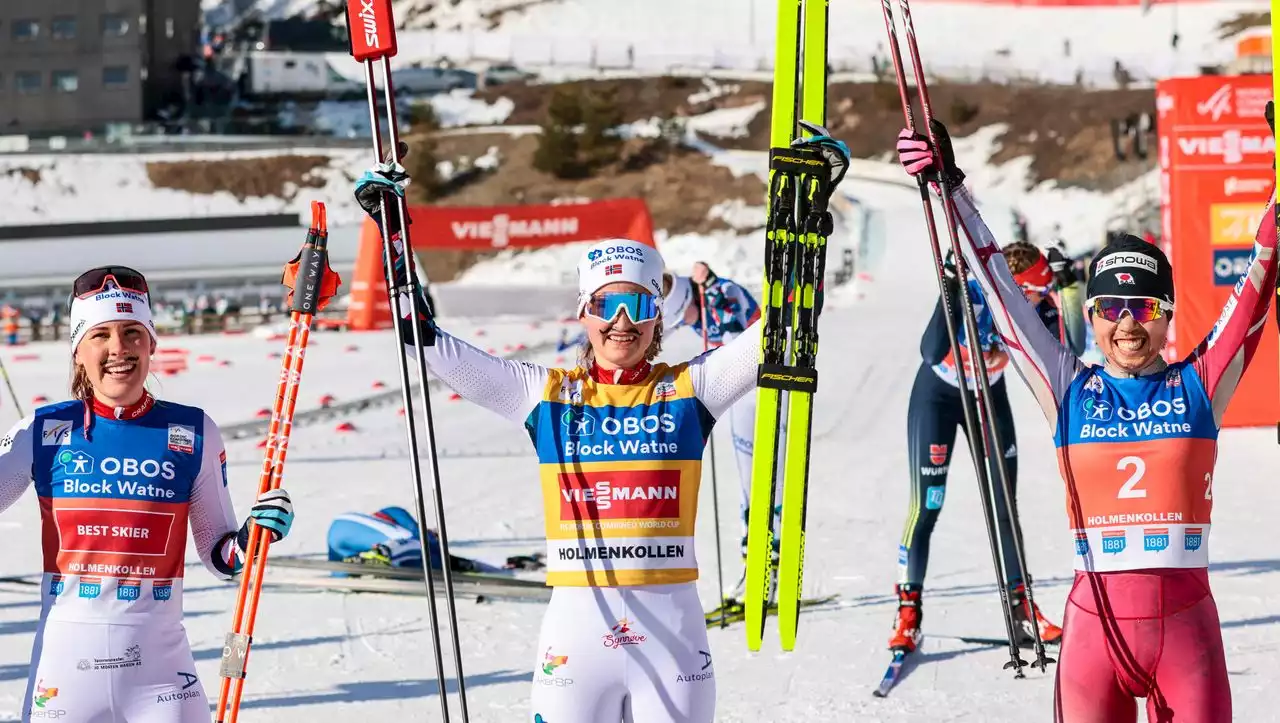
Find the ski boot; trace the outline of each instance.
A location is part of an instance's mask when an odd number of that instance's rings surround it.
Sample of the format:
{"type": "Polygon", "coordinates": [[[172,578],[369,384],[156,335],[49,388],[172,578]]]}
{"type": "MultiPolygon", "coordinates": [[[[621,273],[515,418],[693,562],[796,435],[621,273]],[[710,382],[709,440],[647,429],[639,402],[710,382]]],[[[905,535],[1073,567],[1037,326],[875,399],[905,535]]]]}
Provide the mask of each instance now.
{"type": "Polygon", "coordinates": [[[1015,630],[1019,645],[1026,646],[1034,645],[1036,632],[1038,628],[1041,641],[1045,644],[1059,644],[1063,633],[1062,628],[1053,623],[1043,615],[1038,605],[1027,605],[1024,583],[1018,582],[1011,586],[1010,601],[1016,624],[1015,630]]]}
{"type": "Polygon", "coordinates": [[[373,548],[348,557],[343,560],[344,563],[367,565],[377,567],[388,567],[392,566],[391,551],[385,544],[377,544],[373,548]]]}
{"type": "Polygon", "coordinates": [[[922,607],[922,586],[910,584],[898,584],[896,588],[899,604],[893,633],[889,641],[889,649],[893,651],[914,652],[921,637],[922,607]]]}

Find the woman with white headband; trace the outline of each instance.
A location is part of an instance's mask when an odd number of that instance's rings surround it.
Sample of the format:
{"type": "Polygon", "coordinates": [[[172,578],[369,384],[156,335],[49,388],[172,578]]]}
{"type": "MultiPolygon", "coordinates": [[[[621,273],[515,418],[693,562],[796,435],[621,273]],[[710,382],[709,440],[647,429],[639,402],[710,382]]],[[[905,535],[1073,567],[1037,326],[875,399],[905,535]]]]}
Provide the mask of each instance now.
{"type": "MultiPolygon", "coordinates": [[[[654,363],[662,343],[663,261],[656,248],[631,240],[613,239],[591,245],[579,262],[577,316],[588,337],[575,368],[561,369],[493,357],[437,328],[424,301],[418,303],[429,315],[417,321],[430,370],[461,396],[527,429],[538,456],[547,542],[547,584],[554,587],[536,651],[531,720],[546,723],[709,723],[714,719],[716,684],[705,619],[695,584],[698,574],[694,535],[704,445],[717,419],[755,387],[761,335],[756,323],[729,343],[681,364],[654,363]]],[[[376,222],[383,202],[393,203],[409,180],[399,166],[382,165],[365,174],[357,183],[357,200],[376,222]]],[[[408,279],[398,228],[392,226],[396,286],[404,288],[408,279]]],[[[809,141],[822,148],[837,148],[825,135],[809,141]]]]}
{"type": "MultiPolygon", "coordinates": [[[[211,718],[182,622],[182,590],[188,525],[201,560],[212,574],[227,581],[240,568],[250,520],[237,527],[227,487],[224,444],[217,426],[201,409],[155,399],[144,387],[157,342],[145,277],[128,267],[110,266],[89,270],[76,279],[70,304],[73,399],[40,407],[0,438],[0,513],[16,502],[33,483],[40,503],[44,555],[40,621],[37,629],[22,720],[55,719],[101,723],[205,723],[211,718]]],[[[279,489],[260,495],[249,516],[276,541],[287,535],[294,518],[289,494],[279,489]]]]}

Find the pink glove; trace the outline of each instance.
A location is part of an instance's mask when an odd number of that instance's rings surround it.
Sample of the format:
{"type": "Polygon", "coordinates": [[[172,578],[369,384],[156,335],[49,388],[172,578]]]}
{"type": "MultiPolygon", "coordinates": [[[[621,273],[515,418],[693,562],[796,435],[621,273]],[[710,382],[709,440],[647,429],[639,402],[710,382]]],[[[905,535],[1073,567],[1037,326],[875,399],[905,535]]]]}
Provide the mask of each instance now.
{"type": "Polygon", "coordinates": [[[914,177],[931,170],[936,173],[934,154],[926,139],[908,129],[904,129],[900,132],[897,144],[897,150],[900,162],[907,172],[914,177]]]}

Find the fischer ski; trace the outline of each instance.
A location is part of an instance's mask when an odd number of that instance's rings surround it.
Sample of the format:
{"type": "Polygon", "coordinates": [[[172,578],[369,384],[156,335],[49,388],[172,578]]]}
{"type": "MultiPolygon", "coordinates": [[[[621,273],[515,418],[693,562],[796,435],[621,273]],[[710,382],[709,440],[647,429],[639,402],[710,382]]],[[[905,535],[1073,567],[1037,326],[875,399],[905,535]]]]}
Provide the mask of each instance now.
{"type": "Polygon", "coordinates": [[[757,377],[758,397],[748,527],[745,608],[748,648],[759,651],[772,596],[777,600],[781,646],[787,652],[794,649],[802,589],[812,401],[817,383],[817,291],[824,273],[827,235],[832,231],[827,205],[830,168],[820,152],[790,146],[797,133],[797,101],[807,130],[825,123],[827,0],[779,0],[773,99],[764,279],[761,361],[757,377]],[[787,409],[787,433],[781,473],[782,510],[776,535],[773,526],[773,512],[779,489],[780,427],[784,405],[787,409]],[[773,557],[775,537],[779,548],[777,562],[773,557]]]}
{"type": "MultiPolygon", "coordinates": [[[[726,625],[745,621],[745,606],[742,601],[730,598],[725,600],[722,605],[704,613],[708,628],[719,626],[723,617],[726,625]]],[[[800,599],[797,604],[800,610],[829,607],[840,599],[839,593],[822,596],[800,599]]],[[[767,614],[771,616],[778,614],[778,607],[776,603],[768,606],[767,614]]]]}

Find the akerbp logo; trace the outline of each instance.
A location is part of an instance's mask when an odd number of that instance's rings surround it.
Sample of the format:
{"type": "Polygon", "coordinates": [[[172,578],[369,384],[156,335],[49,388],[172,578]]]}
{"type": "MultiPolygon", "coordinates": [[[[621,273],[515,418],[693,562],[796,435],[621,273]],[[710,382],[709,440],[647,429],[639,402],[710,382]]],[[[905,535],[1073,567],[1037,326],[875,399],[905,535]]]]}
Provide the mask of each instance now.
{"type": "Polygon", "coordinates": [[[62,465],[64,474],[71,476],[87,475],[94,473],[95,460],[91,455],[81,450],[64,450],[57,457],[58,462],[62,465]]]}

